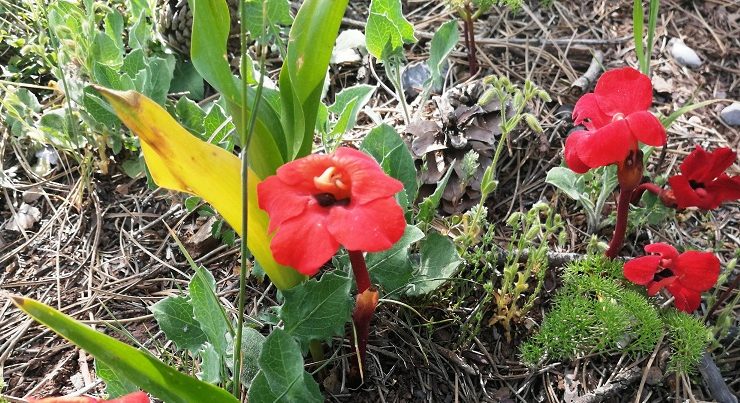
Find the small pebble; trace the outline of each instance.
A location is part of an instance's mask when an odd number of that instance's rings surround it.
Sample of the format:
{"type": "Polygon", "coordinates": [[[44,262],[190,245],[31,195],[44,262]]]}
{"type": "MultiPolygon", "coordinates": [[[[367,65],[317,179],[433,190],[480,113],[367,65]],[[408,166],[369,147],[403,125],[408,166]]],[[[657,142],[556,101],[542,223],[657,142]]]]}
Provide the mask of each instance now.
{"type": "Polygon", "coordinates": [[[722,109],[720,116],[723,121],[727,124],[731,126],[740,126],[740,102],[733,102],[732,104],[722,109]]]}
{"type": "Polygon", "coordinates": [[[680,38],[672,38],[668,44],[672,57],[680,64],[689,67],[696,68],[702,66],[702,61],[694,50],[686,45],[680,38]]]}

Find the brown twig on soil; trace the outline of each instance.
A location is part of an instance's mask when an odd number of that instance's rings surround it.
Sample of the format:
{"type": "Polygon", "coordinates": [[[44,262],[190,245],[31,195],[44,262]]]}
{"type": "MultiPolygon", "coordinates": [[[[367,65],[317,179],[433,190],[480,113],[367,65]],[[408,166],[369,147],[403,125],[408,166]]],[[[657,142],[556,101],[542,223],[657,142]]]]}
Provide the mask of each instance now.
{"type": "Polygon", "coordinates": [[[640,379],[642,374],[640,368],[635,366],[626,371],[620,373],[613,378],[612,381],[607,383],[584,395],[579,397],[572,402],[574,403],[596,403],[601,402],[620,393],[629,387],[633,383],[640,379]]]}
{"type": "Polygon", "coordinates": [[[720,403],[737,403],[738,399],[732,392],[724,380],[717,366],[709,352],[705,352],[703,355],[699,366],[699,370],[710,392],[713,399],[720,403]]]}

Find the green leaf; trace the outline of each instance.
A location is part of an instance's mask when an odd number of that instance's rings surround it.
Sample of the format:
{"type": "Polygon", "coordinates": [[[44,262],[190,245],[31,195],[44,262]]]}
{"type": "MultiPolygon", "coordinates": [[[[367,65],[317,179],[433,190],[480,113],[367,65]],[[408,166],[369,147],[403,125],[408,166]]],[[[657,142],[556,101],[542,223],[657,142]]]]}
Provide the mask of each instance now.
{"type": "Polygon", "coordinates": [[[426,64],[430,67],[431,78],[434,85],[441,85],[443,79],[442,74],[442,69],[447,59],[459,40],[459,33],[457,25],[457,20],[452,20],[443,24],[435,33],[431,41],[430,56],[426,64]]]}
{"type": "Polygon", "coordinates": [[[285,302],[281,310],[281,317],[284,322],[285,332],[297,338],[304,345],[313,340],[328,340],[333,336],[343,334],[345,324],[349,320],[352,308],[352,301],[349,295],[351,284],[350,278],[332,273],[327,273],[322,276],[321,280],[311,279],[304,283],[283,292],[285,302]]]}
{"type": "Polygon", "coordinates": [[[111,108],[107,102],[103,100],[97,92],[90,85],[84,88],[83,93],[82,104],[86,113],[96,122],[112,131],[117,131],[121,123],[117,116],[113,113],[111,108]]]}
{"type": "Polygon", "coordinates": [[[354,127],[358,115],[361,109],[370,99],[376,88],[375,86],[365,85],[358,85],[344,89],[336,95],[335,101],[332,105],[328,107],[328,111],[337,115],[338,117],[329,133],[333,136],[338,136],[343,134],[354,127]]]}
{"type": "Polygon", "coordinates": [[[182,296],[170,296],[156,303],[149,308],[162,331],[163,331],[168,339],[173,341],[179,349],[195,352],[206,342],[206,336],[201,329],[199,324],[193,316],[193,308],[189,300],[182,296]]]}
{"type": "Polygon", "coordinates": [[[109,36],[102,32],[96,32],[92,44],[90,51],[90,60],[103,65],[117,69],[123,64],[123,58],[122,49],[118,48],[116,42],[109,36]]]}
{"type": "Polygon", "coordinates": [[[372,0],[370,7],[370,13],[367,22],[365,32],[367,49],[371,55],[380,60],[386,60],[391,53],[396,53],[401,49],[404,44],[416,42],[413,26],[403,17],[401,0],[372,0]]]}
{"type": "Polygon", "coordinates": [[[193,12],[193,22],[191,38],[191,58],[196,69],[211,85],[231,102],[240,104],[240,86],[239,81],[231,72],[231,68],[225,56],[227,52],[226,46],[231,24],[224,24],[223,21],[231,21],[228,6],[226,0],[188,0],[190,8],[193,12]]]}
{"type": "Polygon", "coordinates": [[[146,352],[141,351],[111,337],[98,332],[55,309],[37,301],[22,297],[12,297],[17,307],[64,338],[82,348],[117,374],[161,400],[171,403],[209,402],[214,401],[227,403],[231,402],[236,403],[237,399],[222,389],[181,373],[146,352]]]}
{"type": "Polygon", "coordinates": [[[460,257],[453,242],[446,236],[436,233],[431,233],[421,242],[421,260],[419,269],[412,282],[407,294],[414,296],[426,294],[435,290],[454,274],[456,269],[461,261],[460,257]]]}
{"type": "MultiPolygon", "coordinates": [[[[233,145],[233,139],[232,135],[235,129],[233,123],[227,118],[222,109],[218,104],[214,104],[210,109],[206,115],[203,122],[204,130],[204,138],[211,141],[214,144],[220,144],[225,143],[233,145]]],[[[231,150],[230,146],[225,148],[231,150]]]]}
{"type": "Polygon", "coordinates": [[[349,0],[305,0],[301,6],[291,27],[286,58],[280,73],[280,91],[282,106],[281,112],[283,128],[285,134],[289,160],[309,154],[312,147],[314,130],[322,91],[331,55],[344,12],[349,0]]]}
{"type": "Polygon", "coordinates": [[[406,197],[406,202],[401,205],[405,208],[409,201],[415,200],[417,189],[416,174],[416,170],[412,156],[406,145],[396,131],[389,125],[383,124],[370,131],[364,140],[360,148],[362,150],[373,156],[379,163],[386,173],[402,182],[404,186],[406,197]]]}
{"type": "Polygon", "coordinates": [[[185,93],[187,97],[196,100],[201,100],[204,96],[204,80],[190,61],[177,60],[173,74],[173,78],[171,82],[170,91],[174,93],[185,93]]]}
{"type": "Polygon", "coordinates": [[[138,50],[146,49],[153,32],[152,25],[148,22],[147,13],[134,14],[132,10],[132,15],[138,15],[138,17],[130,29],[129,33],[128,44],[131,49],[138,50]]]}
{"type": "Polygon", "coordinates": [[[179,122],[194,135],[201,139],[204,139],[205,129],[204,124],[204,120],[206,116],[206,113],[197,103],[186,97],[181,97],[175,105],[175,111],[179,122]]]}
{"type": "Polygon", "coordinates": [[[227,342],[226,335],[230,330],[230,324],[227,320],[221,304],[216,295],[216,285],[215,280],[211,273],[206,270],[202,267],[198,267],[188,287],[192,303],[194,316],[209,341],[220,356],[225,355],[227,348],[227,342]]]}
{"type": "Polygon", "coordinates": [[[434,192],[423,200],[419,205],[419,210],[416,218],[417,222],[430,223],[434,217],[435,212],[438,207],[452,172],[453,172],[454,162],[453,162],[442,179],[438,181],[434,192]]]}
{"type": "Polygon", "coordinates": [[[248,389],[259,371],[259,357],[265,343],[266,337],[253,328],[247,328],[249,327],[243,329],[242,340],[242,370],[240,378],[242,384],[248,389]]]}
{"type": "Polygon", "coordinates": [[[245,21],[246,30],[254,38],[260,38],[261,41],[266,41],[272,36],[278,33],[275,29],[277,25],[289,26],[293,20],[290,14],[290,2],[286,0],[265,0],[265,6],[267,26],[265,36],[263,36],[263,1],[246,1],[244,5],[247,17],[245,21]]]}
{"type": "Polygon", "coordinates": [[[171,83],[175,66],[175,60],[173,55],[167,55],[167,58],[157,57],[153,57],[148,60],[148,67],[147,71],[150,78],[142,92],[160,105],[164,105],[171,83]]]}
{"type": "Polygon", "coordinates": [[[139,388],[133,383],[124,378],[110,367],[101,361],[96,359],[95,362],[95,369],[97,376],[101,378],[106,384],[106,392],[110,398],[116,398],[139,390],[139,388]]]}
{"type": "Polygon", "coordinates": [[[298,343],[285,331],[279,328],[275,328],[265,341],[259,359],[260,371],[253,381],[249,391],[249,403],[276,402],[323,402],[324,399],[320,392],[318,385],[307,371],[303,370],[303,357],[298,343]]]}
{"type": "Polygon", "coordinates": [[[576,200],[588,199],[588,195],[586,191],[584,177],[565,167],[555,167],[548,171],[545,181],[567,194],[571,199],[576,200]]]}
{"type": "Polygon", "coordinates": [[[424,233],[418,228],[411,225],[407,225],[404,233],[400,240],[395,243],[391,248],[385,251],[374,253],[368,253],[366,258],[368,270],[374,283],[381,285],[387,292],[392,294],[403,291],[402,289],[407,286],[412,277],[414,269],[409,257],[408,251],[410,246],[424,237],[424,233]]]}
{"type": "Polygon", "coordinates": [[[197,374],[198,378],[211,384],[219,384],[222,380],[222,358],[211,343],[206,342],[198,352],[201,362],[200,372],[197,374]]]}
{"type": "Polygon", "coordinates": [[[689,104],[682,107],[672,113],[668,117],[661,116],[660,119],[663,126],[667,129],[681,116],[686,113],[694,110],[717,102],[721,102],[721,99],[716,99],[712,100],[708,100],[704,101],[694,104],[689,104]]]}

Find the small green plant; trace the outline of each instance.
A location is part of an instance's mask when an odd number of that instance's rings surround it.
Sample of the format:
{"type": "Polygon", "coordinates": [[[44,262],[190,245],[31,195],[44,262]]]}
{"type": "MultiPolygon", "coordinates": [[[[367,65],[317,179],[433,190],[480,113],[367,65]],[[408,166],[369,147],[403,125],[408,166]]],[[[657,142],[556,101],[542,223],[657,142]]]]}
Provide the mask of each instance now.
{"type": "Polygon", "coordinates": [[[585,354],[606,354],[615,352],[646,353],[652,350],[663,334],[667,334],[673,353],[668,364],[672,369],[683,372],[690,372],[699,360],[708,342],[708,329],[697,319],[671,308],[662,315],[643,294],[622,285],[622,263],[599,255],[590,255],[585,259],[568,265],[563,276],[564,284],[554,299],[554,308],[547,313],[538,332],[521,347],[522,360],[529,365],[539,365],[552,360],[573,359],[585,354]]]}
{"type": "Polygon", "coordinates": [[[668,364],[668,369],[679,373],[689,374],[694,372],[710,340],[710,332],[701,320],[693,316],[681,311],[671,309],[664,314],[663,319],[666,325],[668,338],[671,346],[671,355],[668,364]]]}

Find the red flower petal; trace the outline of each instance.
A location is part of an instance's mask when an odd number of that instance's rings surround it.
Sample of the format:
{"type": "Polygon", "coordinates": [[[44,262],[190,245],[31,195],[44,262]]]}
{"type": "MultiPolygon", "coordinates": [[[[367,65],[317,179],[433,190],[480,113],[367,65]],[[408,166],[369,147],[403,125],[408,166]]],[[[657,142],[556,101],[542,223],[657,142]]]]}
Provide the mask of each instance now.
{"type": "Polygon", "coordinates": [[[737,157],[735,152],[728,148],[719,148],[710,153],[706,152],[701,146],[697,145],[695,149],[684,159],[680,166],[681,172],[690,179],[700,183],[707,183],[718,177],[721,174],[729,167],[730,167],[737,157]]]}
{"type": "Polygon", "coordinates": [[[639,111],[626,116],[626,119],[633,135],[636,138],[643,143],[653,146],[663,146],[666,142],[666,133],[665,129],[657,117],[647,111],[639,111]]]}
{"type": "Polygon", "coordinates": [[[624,114],[625,116],[639,111],[645,111],[652,105],[652,85],[650,79],[645,75],[630,67],[626,67],[618,69],[611,70],[604,73],[597,82],[594,92],[597,97],[597,101],[600,108],[605,114],[612,116],[618,113],[624,114]]]}
{"type": "Polygon", "coordinates": [[[720,260],[713,254],[708,252],[688,251],[683,253],[676,258],[673,270],[682,286],[689,289],[701,292],[711,289],[717,281],[720,271],[720,260]]]}
{"type": "Polygon", "coordinates": [[[277,262],[294,268],[301,273],[309,276],[317,273],[320,267],[330,259],[338,250],[339,244],[329,232],[327,228],[328,217],[330,210],[320,207],[316,202],[311,202],[306,210],[300,215],[283,222],[271,242],[270,247],[277,262]]]}
{"type": "Polygon", "coordinates": [[[714,199],[708,195],[704,197],[700,197],[690,185],[686,176],[682,175],[675,175],[668,179],[676,201],[677,208],[682,209],[690,207],[698,207],[702,209],[709,210],[717,207],[718,203],[715,205],[714,199]]]}
{"type": "Polygon", "coordinates": [[[578,144],[583,137],[589,134],[585,131],[577,131],[570,134],[566,139],[564,150],[565,161],[569,168],[575,172],[581,174],[585,173],[591,168],[583,162],[578,156],[577,149],[578,151],[578,144]]]}
{"type": "Polygon", "coordinates": [[[373,252],[388,249],[402,237],[406,224],[402,210],[393,197],[386,197],[359,206],[353,202],[347,208],[339,207],[332,208],[329,218],[328,230],[346,249],[373,252]]]}
{"type": "Polygon", "coordinates": [[[670,259],[674,259],[679,256],[678,251],[672,246],[666,243],[659,242],[657,243],[653,243],[645,246],[644,249],[647,253],[659,254],[661,258],[670,259]]]}
{"type": "Polygon", "coordinates": [[[111,400],[103,400],[95,398],[82,396],[70,397],[72,396],[60,397],[52,397],[40,399],[29,398],[29,402],[36,403],[115,403],[150,403],[150,399],[146,393],[139,391],[111,400]]]}
{"type": "Polygon", "coordinates": [[[726,174],[722,174],[715,180],[706,184],[706,190],[713,198],[714,202],[716,205],[714,208],[718,207],[722,202],[740,199],[740,176],[736,176],[730,177],[726,174]]]}
{"type": "Polygon", "coordinates": [[[273,232],[286,220],[300,215],[306,208],[313,196],[310,194],[302,192],[295,186],[287,185],[277,176],[270,176],[262,182],[257,185],[259,207],[267,212],[269,216],[269,231],[273,232]]]}
{"type": "Polygon", "coordinates": [[[594,168],[622,162],[628,156],[629,151],[637,148],[637,141],[632,135],[626,120],[621,119],[607,125],[581,138],[577,143],[575,149],[579,158],[589,167],[594,168]]]}
{"type": "Polygon", "coordinates": [[[346,147],[341,147],[335,153],[334,160],[337,166],[342,168],[349,176],[351,181],[351,199],[353,203],[363,204],[380,198],[391,197],[403,189],[403,184],[399,181],[387,175],[373,158],[362,152],[346,147]]]}
{"type": "Polygon", "coordinates": [[[677,278],[674,276],[670,277],[664,278],[657,282],[651,282],[648,286],[647,292],[649,296],[653,296],[657,294],[661,289],[666,287],[675,282],[677,278]]]}
{"type": "Polygon", "coordinates": [[[685,312],[690,313],[694,311],[699,307],[701,300],[701,293],[684,287],[678,282],[676,282],[666,287],[669,292],[674,296],[674,306],[678,309],[685,312]]]}
{"type": "Polygon", "coordinates": [[[643,257],[633,259],[625,263],[623,267],[625,278],[634,283],[640,285],[646,285],[652,281],[655,275],[655,273],[659,271],[659,265],[661,258],[660,256],[645,256],[643,257]]]}
{"type": "Polygon", "coordinates": [[[312,193],[316,192],[316,188],[314,184],[314,178],[320,176],[328,168],[335,165],[332,160],[332,155],[308,155],[308,156],[292,161],[283,165],[277,169],[276,174],[283,183],[296,187],[300,190],[308,193],[312,193]]]}
{"type": "Polygon", "coordinates": [[[589,93],[582,96],[576,103],[572,112],[573,124],[578,125],[583,124],[588,130],[596,130],[610,123],[612,118],[601,110],[598,104],[596,95],[592,93],[589,93]]]}

